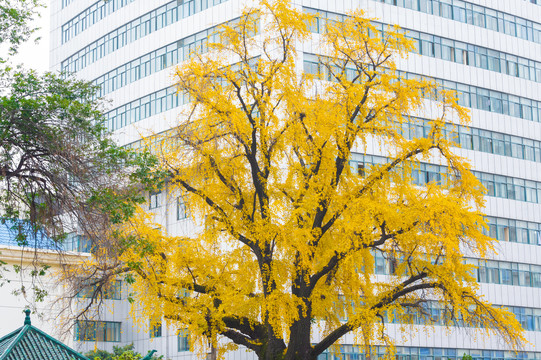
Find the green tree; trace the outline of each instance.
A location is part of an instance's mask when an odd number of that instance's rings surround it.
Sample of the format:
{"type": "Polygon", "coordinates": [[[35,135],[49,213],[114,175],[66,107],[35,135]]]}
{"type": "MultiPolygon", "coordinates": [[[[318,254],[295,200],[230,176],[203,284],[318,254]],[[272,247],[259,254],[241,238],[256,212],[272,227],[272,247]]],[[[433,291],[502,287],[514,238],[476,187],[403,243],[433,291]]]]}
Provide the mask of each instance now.
{"type": "MultiPolygon", "coordinates": [[[[19,67],[14,68],[5,64],[10,56],[16,53],[19,44],[29,39],[35,29],[29,24],[37,15],[42,4],[39,0],[0,0],[0,45],[9,46],[7,57],[2,59],[3,66],[0,70],[0,203],[0,221],[12,223],[19,245],[29,246],[37,233],[43,233],[61,245],[70,232],[83,233],[94,242],[94,246],[107,235],[103,231],[112,223],[119,222],[131,215],[135,204],[142,201],[138,188],[128,186],[132,165],[141,163],[142,157],[115,144],[104,126],[105,120],[103,113],[107,103],[96,97],[94,86],[87,82],[78,80],[66,74],[40,73],[19,67]]],[[[43,273],[35,267],[40,263],[37,256],[31,275],[43,273]]]]}
{"type": "MultiPolygon", "coordinates": [[[[134,345],[132,344],[122,346],[113,346],[113,352],[109,352],[104,350],[99,350],[99,349],[85,353],[85,356],[92,360],[139,360],[143,358],[143,355],[139,353],[134,351],[134,345]]],[[[163,355],[157,356],[158,355],[153,355],[150,360],[163,360],[163,355]]]]}
{"type": "Polygon", "coordinates": [[[129,208],[114,205],[114,195],[125,194],[136,200],[135,192],[127,193],[123,190],[130,166],[136,159],[134,154],[117,146],[109,137],[103,126],[102,102],[94,99],[94,88],[85,82],[48,73],[40,75],[32,71],[5,69],[2,74],[2,85],[4,92],[0,99],[0,198],[3,204],[1,218],[28,220],[33,226],[43,227],[50,236],[60,239],[74,223],[90,234],[98,233],[100,225],[109,218],[118,221],[129,208]]]}
{"type": "MultiPolygon", "coordinates": [[[[39,16],[39,10],[45,5],[39,0],[0,0],[0,46],[8,46],[8,55],[12,55],[16,53],[20,44],[28,40],[37,29],[30,25],[33,20],[39,16]]],[[[0,63],[4,62],[8,59],[0,56],[0,63]]]]}
{"type": "MultiPolygon", "coordinates": [[[[61,240],[66,232],[73,230],[74,225],[90,235],[96,235],[104,221],[117,222],[131,213],[133,203],[141,200],[135,191],[125,190],[131,166],[141,159],[131,152],[116,145],[104,127],[105,120],[103,114],[106,103],[95,95],[95,87],[65,74],[39,73],[19,67],[15,68],[5,65],[0,71],[0,200],[2,204],[0,219],[28,222],[36,230],[40,228],[56,240],[61,240]]],[[[44,4],[39,0],[0,0],[0,44],[9,46],[8,56],[16,53],[18,45],[27,40],[35,30],[30,24],[44,4]]],[[[21,234],[21,244],[25,245],[25,234],[21,234]]]]}

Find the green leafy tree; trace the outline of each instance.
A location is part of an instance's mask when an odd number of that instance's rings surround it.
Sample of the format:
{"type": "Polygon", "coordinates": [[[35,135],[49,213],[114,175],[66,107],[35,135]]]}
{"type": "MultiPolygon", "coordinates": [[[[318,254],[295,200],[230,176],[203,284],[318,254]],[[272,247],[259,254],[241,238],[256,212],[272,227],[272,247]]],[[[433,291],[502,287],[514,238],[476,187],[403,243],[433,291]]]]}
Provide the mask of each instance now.
{"type": "MultiPolygon", "coordinates": [[[[0,0],[0,45],[8,46],[8,55],[12,55],[16,53],[20,44],[28,40],[37,29],[31,26],[31,21],[39,16],[39,10],[43,7],[43,3],[39,0],[0,0]]],[[[0,63],[7,60],[0,56],[0,63]]]]}
{"type": "MultiPolygon", "coordinates": [[[[100,248],[102,252],[115,251],[114,247],[108,246],[106,230],[111,224],[121,222],[133,213],[134,205],[143,201],[137,186],[130,186],[129,177],[136,164],[144,164],[149,158],[144,158],[115,144],[104,127],[103,101],[95,98],[95,89],[91,84],[69,77],[48,73],[40,75],[33,71],[6,68],[0,72],[0,199],[1,203],[0,220],[14,225],[19,246],[34,246],[36,234],[45,234],[62,248],[69,233],[77,232],[91,239],[92,249],[100,248]]],[[[90,273],[87,278],[77,278],[74,285],[76,293],[96,275],[90,273]]],[[[40,263],[38,255],[29,273],[34,273],[40,263]]],[[[106,291],[107,287],[99,287],[100,291],[106,291]]]]}
{"type": "Polygon", "coordinates": [[[2,86],[4,93],[0,98],[0,180],[2,184],[0,195],[3,206],[1,217],[26,220],[35,226],[43,227],[50,236],[60,240],[67,231],[66,224],[80,224],[88,234],[95,234],[99,229],[90,226],[99,225],[108,220],[117,221],[130,212],[130,207],[115,201],[121,194],[123,199],[137,200],[136,192],[124,192],[130,164],[137,160],[134,154],[116,145],[108,136],[103,126],[102,103],[94,98],[94,88],[85,82],[48,73],[40,75],[32,71],[5,69],[2,74],[2,86]]]}
{"type": "MultiPolygon", "coordinates": [[[[99,349],[83,354],[87,357],[92,360],[138,360],[143,358],[143,355],[133,350],[135,349],[133,344],[122,346],[113,346],[113,352],[109,352],[104,350],[99,350],[99,349]]],[[[154,355],[151,358],[151,360],[163,360],[163,355],[158,356],[154,355]]]]}
{"type": "MultiPolygon", "coordinates": [[[[0,221],[11,224],[17,241],[21,246],[32,246],[37,233],[44,234],[49,238],[61,244],[70,232],[82,233],[93,240],[95,248],[99,239],[104,239],[103,229],[130,216],[136,203],[141,202],[140,191],[134,187],[128,187],[131,168],[143,159],[132,152],[116,145],[105,128],[103,112],[106,103],[95,95],[95,87],[87,82],[78,80],[65,74],[39,73],[19,67],[15,68],[6,65],[10,56],[16,53],[19,45],[30,38],[36,29],[30,24],[44,4],[39,0],[0,0],[0,48],[8,47],[7,56],[0,55],[0,121],[0,221]]],[[[38,255],[33,268],[29,270],[31,275],[40,274],[38,255]]]]}
{"type": "MultiPolygon", "coordinates": [[[[106,104],[95,96],[95,87],[88,83],[63,74],[43,73],[4,65],[0,70],[0,200],[2,204],[0,215],[1,221],[12,220],[17,227],[21,221],[31,224],[33,230],[44,230],[49,237],[59,240],[75,226],[96,239],[105,222],[119,222],[131,215],[134,203],[142,201],[137,189],[126,190],[132,164],[142,164],[134,153],[117,146],[110,138],[104,126],[105,120],[102,114],[106,104]]],[[[16,53],[19,45],[28,39],[37,29],[30,25],[44,5],[41,0],[0,0],[0,46],[9,46],[8,57],[3,62],[16,53]]],[[[16,238],[22,245],[29,245],[25,231],[16,238]]]]}

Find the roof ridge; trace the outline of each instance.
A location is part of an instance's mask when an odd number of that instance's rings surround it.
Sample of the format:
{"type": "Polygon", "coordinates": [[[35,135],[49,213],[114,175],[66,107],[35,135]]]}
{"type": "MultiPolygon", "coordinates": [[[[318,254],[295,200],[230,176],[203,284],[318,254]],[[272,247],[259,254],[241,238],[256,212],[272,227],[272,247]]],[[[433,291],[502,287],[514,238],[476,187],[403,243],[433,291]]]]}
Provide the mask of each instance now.
{"type": "Polygon", "coordinates": [[[15,331],[20,331],[18,335],[16,337],[6,349],[0,356],[0,360],[3,360],[7,358],[7,356],[10,352],[20,340],[28,331],[29,327],[31,327],[31,325],[24,325],[24,326],[15,331]]]}
{"type": "Polygon", "coordinates": [[[20,327],[16,329],[4,336],[0,338],[0,343],[6,339],[14,335],[20,331],[21,329],[21,327],[20,327]]]}
{"type": "MultiPolygon", "coordinates": [[[[10,337],[11,337],[17,333],[22,329],[19,327],[8,334],[1,337],[0,339],[0,343],[1,345],[2,341],[6,340],[10,337]]],[[[0,355],[2,355],[1,353],[0,355]]]]}
{"type": "Polygon", "coordinates": [[[30,324],[29,326],[28,324],[21,327],[7,335],[1,338],[0,340],[9,338],[11,336],[15,337],[14,338],[9,345],[1,355],[0,353],[0,360],[4,360],[8,359],[10,354],[27,334],[33,333],[43,340],[51,342],[72,356],[76,359],[83,360],[90,360],[89,358],[80,353],[63,343],[53,337],[45,332],[30,324]]]}
{"type": "Polygon", "coordinates": [[[0,339],[0,358],[1,357],[5,351],[17,337],[17,333],[19,332],[20,328],[18,328],[0,339]],[[1,348],[2,346],[3,348],[2,350],[1,348]]]}
{"type": "MultiPolygon", "coordinates": [[[[32,325],[28,325],[30,329],[36,332],[40,335],[45,336],[48,340],[52,341],[56,344],[67,350],[71,353],[85,360],[90,360],[90,359],[63,343],[53,337],[52,336],[37,328],[32,325]]],[[[4,360],[1,357],[0,360],[4,360]]]]}

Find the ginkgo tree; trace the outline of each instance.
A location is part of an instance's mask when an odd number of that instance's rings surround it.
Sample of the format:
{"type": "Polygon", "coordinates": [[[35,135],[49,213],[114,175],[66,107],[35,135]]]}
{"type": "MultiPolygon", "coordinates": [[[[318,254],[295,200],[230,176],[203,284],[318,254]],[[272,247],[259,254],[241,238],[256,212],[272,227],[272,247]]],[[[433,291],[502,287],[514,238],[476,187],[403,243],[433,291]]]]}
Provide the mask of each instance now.
{"type": "Polygon", "coordinates": [[[114,231],[121,240],[118,247],[119,265],[115,274],[125,273],[134,289],[131,295],[149,317],[161,316],[180,329],[187,329],[191,337],[205,339],[217,345],[225,352],[239,344],[254,351],[260,359],[314,359],[351,332],[367,354],[372,343],[393,345],[387,331],[389,322],[410,323],[413,316],[423,317],[428,325],[432,320],[425,311],[427,302],[440,302],[445,324],[478,327],[478,331],[500,336],[514,348],[523,341],[523,330],[512,314],[485,301],[465,257],[485,257],[494,250],[490,239],[483,234],[483,189],[469,169],[467,161],[453,153],[452,124],[469,122],[468,111],[457,104],[457,94],[438,87],[433,81],[399,72],[396,66],[415,48],[399,28],[389,27],[382,32],[358,10],[339,21],[319,21],[320,35],[309,32],[315,18],[283,0],[263,0],[254,8],[247,9],[238,21],[224,25],[208,44],[175,69],[179,95],[190,99],[179,118],[178,126],[151,143],[158,160],[155,167],[140,173],[149,186],[161,187],[186,202],[197,229],[189,236],[168,235],[143,208],[128,222],[114,231]],[[412,115],[430,118],[428,137],[410,138],[402,129],[414,120],[412,115]],[[437,163],[439,172],[431,177],[420,170],[427,163],[437,163]],[[309,43],[320,52],[308,60],[302,49],[309,43]],[[368,153],[378,155],[378,161],[369,161],[368,153]]]}

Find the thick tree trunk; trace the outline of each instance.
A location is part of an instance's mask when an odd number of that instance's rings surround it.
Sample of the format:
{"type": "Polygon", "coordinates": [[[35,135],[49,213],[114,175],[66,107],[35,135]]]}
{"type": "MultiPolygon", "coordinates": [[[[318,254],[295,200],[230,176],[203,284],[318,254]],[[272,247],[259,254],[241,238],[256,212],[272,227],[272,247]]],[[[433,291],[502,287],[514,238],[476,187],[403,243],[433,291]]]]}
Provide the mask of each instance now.
{"type": "Polygon", "coordinates": [[[273,335],[269,337],[267,345],[264,350],[263,356],[259,356],[260,360],[284,360],[284,353],[286,349],[284,341],[274,336],[274,333],[271,329],[273,335]]]}
{"type": "Polygon", "coordinates": [[[311,304],[308,300],[305,300],[305,307],[304,312],[302,306],[298,309],[300,318],[290,328],[290,339],[286,353],[285,360],[315,360],[315,357],[311,356],[311,304]]]}

